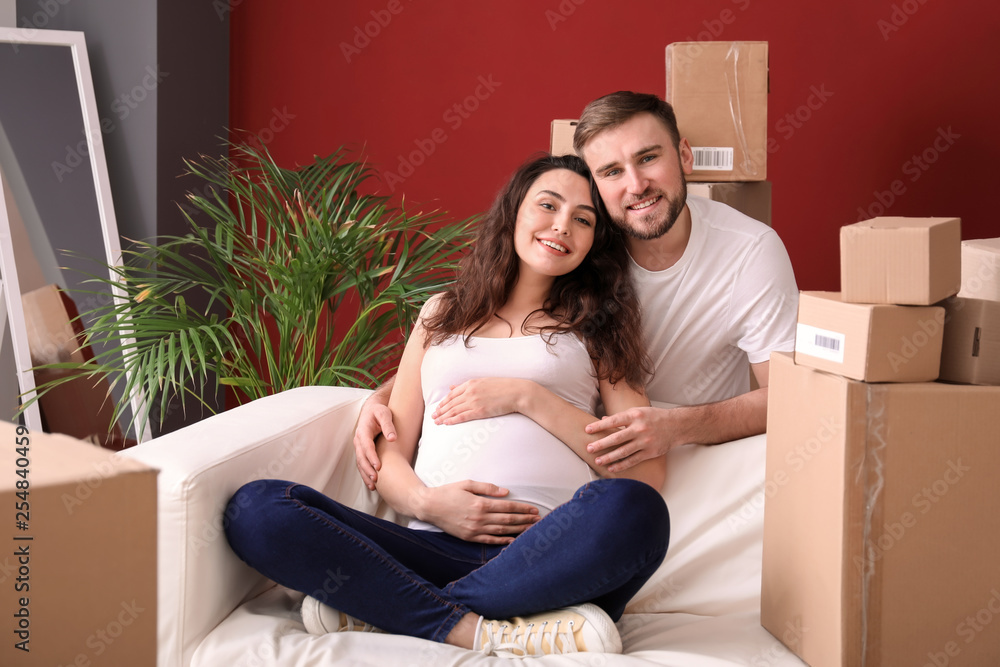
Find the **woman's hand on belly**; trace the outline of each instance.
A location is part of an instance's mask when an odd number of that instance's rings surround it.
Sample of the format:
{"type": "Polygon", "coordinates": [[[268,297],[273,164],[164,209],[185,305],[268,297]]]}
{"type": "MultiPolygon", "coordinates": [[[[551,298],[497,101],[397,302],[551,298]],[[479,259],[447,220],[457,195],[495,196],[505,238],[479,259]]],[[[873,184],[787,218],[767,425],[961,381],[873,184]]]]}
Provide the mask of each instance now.
{"type": "Polygon", "coordinates": [[[421,488],[417,518],[440,528],[445,532],[463,540],[491,544],[509,544],[517,536],[540,519],[537,508],[527,503],[497,499],[507,495],[509,491],[494,484],[467,480],[434,487],[421,488]]]}
{"type": "Polygon", "coordinates": [[[436,424],[450,425],[520,412],[520,401],[529,394],[535,382],[518,378],[476,378],[452,387],[448,394],[441,400],[432,414],[432,418],[436,424]]]}

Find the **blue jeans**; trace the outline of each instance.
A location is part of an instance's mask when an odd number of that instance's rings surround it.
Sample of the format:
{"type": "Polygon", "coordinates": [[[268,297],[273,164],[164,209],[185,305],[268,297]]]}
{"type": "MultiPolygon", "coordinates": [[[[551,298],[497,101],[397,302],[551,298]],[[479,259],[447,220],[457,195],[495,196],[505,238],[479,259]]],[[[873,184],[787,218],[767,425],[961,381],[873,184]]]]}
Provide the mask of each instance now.
{"type": "Polygon", "coordinates": [[[226,537],[235,553],[250,566],[280,584],[302,592],[385,631],[443,642],[456,623],[469,611],[493,620],[537,613],[591,601],[618,621],[627,603],[662,563],[669,540],[669,516],[661,495],[647,484],[627,479],[600,479],[582,486],[570,501],[561,505],[506,546],[465,541],[445,533],[412,529],[351,509],[306,486],[279,480],[261,480],[244,485],[232,498],[227,509],[226,537]]]}

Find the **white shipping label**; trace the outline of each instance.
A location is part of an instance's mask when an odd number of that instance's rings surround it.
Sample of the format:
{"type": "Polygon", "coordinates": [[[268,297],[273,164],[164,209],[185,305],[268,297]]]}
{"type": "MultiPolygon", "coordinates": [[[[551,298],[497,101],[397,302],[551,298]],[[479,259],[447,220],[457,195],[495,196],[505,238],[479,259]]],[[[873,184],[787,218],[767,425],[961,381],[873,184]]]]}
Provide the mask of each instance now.
{"type": "Polygon", "coordinates": [[[698,170],[725,171],[732,171],[734,162],[734,148],[730,147],[692,147],[694,162],[693,169],[698,170]]]}
{"type": "Polygon", "coordinates": [[[795,351],[807,355],[843,364],[844,360],[845,335],[841,333],[823,329],[798,322],[796,336],[795,351]]]}

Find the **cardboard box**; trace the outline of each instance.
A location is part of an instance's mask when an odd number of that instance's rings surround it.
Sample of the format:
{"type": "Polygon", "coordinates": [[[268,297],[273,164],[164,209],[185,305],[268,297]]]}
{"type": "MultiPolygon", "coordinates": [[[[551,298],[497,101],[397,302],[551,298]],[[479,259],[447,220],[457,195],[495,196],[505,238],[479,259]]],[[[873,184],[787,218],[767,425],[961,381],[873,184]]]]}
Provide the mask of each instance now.
{"type": "Polygon", "coordinates": [[[22,300],[32,365],[52,364],[63,362],[73,362],[82,363],[86,360],[77,338],[77,334],[71,322],[71,317],[66,307],[60,290],[55,284],[46,286],[23,294],[22,300]]]}
{"type": "Polygon", "coordinates": [[[766,179],[767,137],[768,42],[675,42],[666,47],[666,89],[665,100],[673,106],[681,136],[687,138],[695,153],[695,169],[687,181],[761,181],[766,179]]]}
{"type": "Polygon", "coordinates": [[[135,444],[134,440],[125,438],[118,424],[111,421],[114,405],[107,380],[103,376],[89,377],[86,373],[67,369],[41,369],[34,372],[36,386],[51,381],[66,380],[43,395],[39,401],[44,430],[49,433],[59,433],[100,445],[112,450],[120,450],[135,444]]]}
{"type": "Polygon", "coordinates": [[[761,611],[761,624],[812,667],[875,665],[974,667],[996,664],[1000,649],[1000,593],[1000,498],[996,486],[1000,465],[997,435],[1000,430],[1000,388],[927,383],[913,384],[866,384],[795,364],[787,353],[774,353],[770,365],[761,611]]]}
{"type": "MultiPolygon", "coordinates": [[[[80,376],[45,393],[39,400],[39,406],[46,432],[60,433],[84,440],[90,439],[111,449],[122,449],[129,441],[124,438],[120,426],[111,420],[114,405],[108,381],[103,377],[85,377],[81,372],[64,369],[36,369],[34,373],[36,387],[58,379],[80,376]]],[[[95,358],[89,347],[81,347],[83,333],[73,301],[55,285],[49,285],[22,295],[31,361],[35,366],[65,362],[82,363],[95,358]]]]}
{"type": "Polygon", "coordinates": [[[138,462],[65,436],[36,433],[3,421],[0,425],[0,470],[0,505],[7,514],[7,544],[0,558],[7,580],[0,589],[0,611],[5,639],[0,645],[0,664],[34,666],[70,665],[113,666],[151,666],[156,664],[157,601],[156,576],[156,471],[138,462]],[[27,653],[16,646],[26,641],[27,653]]]}
{"type": "Polygon", "coordinates": [[[551,125],[550,140],[550,153],[557,156],[566,155],[576,155],[575,151],[573,147],[573,139],[578,120],[557,119],[552,121],[551,125]]]}
{"type": "Polygon", "coordinates": [[[978,239],[963,241],[961,245],[961,289],[958,295],[964,297],[1000,301],[1000,237],[991,239],[978,239]]]}
{"type": "Polygon", "coordinates": [[[1000,385],[1000,301],[954,297],[943,302],[946,313],[940,379],[945,381],[981,385],[1000,385]]]}
{"type": "Polygon", "coordinates": [[[760,181],[756,182],[704,183],[687,183],[688,194],[700,196],[726,204],[748,216],[770,226],[771,222],[771,200],[772,186],[770,181],[760,181]]]}
{"type": "Polygon", "coordinates": [[[795,349],[795,362],[807,366],[868,382],[919,382],[936,380],[939,376],[945,314],[944,308],[936,306],[901,306],[882,304],[860,304],[843,302],[839,293],[825,292],[800,292],[795,349]]]}
{"type": "Polygon", "coordinates": [[[956,218],[926,218],[879,217],[842,227],[840,234],[841,272],[841,291],[845,301],[859,303],[881,303],[905,305],[930,305],[957,294],[961,284],[961,249],[960,220],[956,218]]]}

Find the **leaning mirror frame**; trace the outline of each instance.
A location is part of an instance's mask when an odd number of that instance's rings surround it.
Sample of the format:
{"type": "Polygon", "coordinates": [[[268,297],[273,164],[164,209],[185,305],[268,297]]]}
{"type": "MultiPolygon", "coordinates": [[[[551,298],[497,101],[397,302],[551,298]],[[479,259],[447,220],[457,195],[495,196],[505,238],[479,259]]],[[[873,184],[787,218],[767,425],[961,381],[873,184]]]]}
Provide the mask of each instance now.
{"type": "MultiPolygon", "coordinates": [[[[84,35],[82,32],[0,27],[0,47],[17,49],[18,45],[58,46],[68,48],[72,58],[83,120],[83,129],[87,144],[99,216],[101,223],[106,263],[110,267],[120,266],[122,261],[121,245],[114,210],[101,129],[84,35]]],[[[35,385],[33,379],[23,316],[7,318],[7,310],[22,313],[16,270],[3,277],[10,302],[0,315],[8,319],[14,348],[19,383],[25,400],[32,398],[35,385]]],[[[2,188],[0,188],[0,241],[3,245],[2,254],[4,267],[15,268],[7,205],[2,188]]],[[[146,414],[145,402],[141,391],[137,390],[128,398],[133,416],[133,428],[143,428],[136,436],[139,441],[149,440],[150,435],[148,420],[137,418],[146,414]]],[[[36,402],[25,411],[26,422],[30,428],[41,428],[36,402]]],[[[125,301],[124,292],[113,286],[111,295],[117,304],[125,301]]],[[[128,317],[126,310],[117,317],[123,325],[128,317]]],[[[122,338],[122,345],[132,344],[130,339],[122,338]]],[[[115,280],[116,274],[109,270],[110,279],[115,280]]],[[[0,305],[3,301],[4,293],[0,291],[0,305]]]]}

